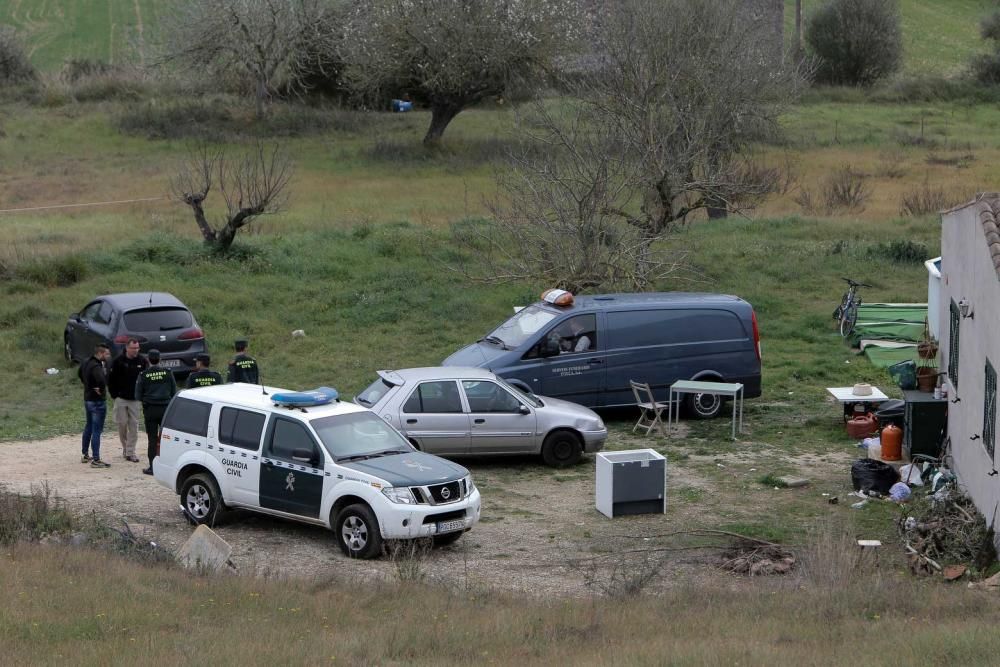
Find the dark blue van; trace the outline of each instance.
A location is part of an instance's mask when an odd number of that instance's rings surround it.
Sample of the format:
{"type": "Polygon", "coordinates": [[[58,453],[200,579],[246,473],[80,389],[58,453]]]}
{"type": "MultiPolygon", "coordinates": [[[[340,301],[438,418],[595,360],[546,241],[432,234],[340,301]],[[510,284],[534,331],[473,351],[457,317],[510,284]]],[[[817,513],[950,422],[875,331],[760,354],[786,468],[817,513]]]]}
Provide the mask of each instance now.
{"type": "MultiPolygon", "coordinates": [[[[704,293],[637,293],[578,296],[567,307],[541,301],[522,309],[475,344],[463,348],[445,359],[443,365],[483,367],[539,395],[563,398],[592,408],[635,405],[629,381],[649,382],[658,400],[667,400],[668,386],[678,379],[743,383],[747,399],[761,395],[761,356],[756,316],[750,304],[735,296],[704,293]]],[[[686,397],[688,411],[695,417],[712,418],[722,410],[721,398],[705,394],[686,397]]]]}

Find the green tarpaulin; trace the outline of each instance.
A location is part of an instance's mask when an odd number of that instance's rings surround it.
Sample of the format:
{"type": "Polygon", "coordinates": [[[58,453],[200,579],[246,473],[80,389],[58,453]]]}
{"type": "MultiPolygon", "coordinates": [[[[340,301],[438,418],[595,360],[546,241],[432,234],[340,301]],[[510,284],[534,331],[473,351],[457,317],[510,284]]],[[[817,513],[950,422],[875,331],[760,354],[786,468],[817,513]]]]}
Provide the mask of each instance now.
{"type": "Polygon", "coordinates": [[[884,368],[901,361],[918,359],[916,344],[923,339],[927,309],[927,304],[899,304],[872,303],[862,305],[859,309],[852,340],[855,345],[862,339],[873,340],[897,341],[914,344],[904,347],[882,347],[875,345],[866,345],[864,352],[873,365],[884,368]]]}
{"type": "Polygon", "coordinates": [[[917,360],[918,356],[916,346],[898,347],[892,348],[869,345],[865,347],[864,354],[875,367],[886,368],[898,362],[909,360],[917,360]]]}
{"type": "Polygon", "coordinates": [[[855,344],[862,339],[876,339],[912,342],[916,343],[922,340],[927,312],[927,304],[893,304],[874,303],[861,305],[851,342],[855,344]]]}

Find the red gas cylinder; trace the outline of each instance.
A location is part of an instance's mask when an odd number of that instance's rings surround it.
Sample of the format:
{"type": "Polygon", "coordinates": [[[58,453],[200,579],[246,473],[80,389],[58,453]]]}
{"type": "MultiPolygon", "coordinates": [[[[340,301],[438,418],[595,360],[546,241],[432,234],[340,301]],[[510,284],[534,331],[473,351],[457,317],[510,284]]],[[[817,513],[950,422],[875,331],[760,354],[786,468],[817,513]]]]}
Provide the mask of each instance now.
{"type": "Polygon", "coordinates": [[[902,429],[892,423],[882,429],[881,436],[881,456],[882,460],[896,461],[901,459],[902,449],[902,429]]]}
{"type": "Polygon", "coordinates": [[[877,421],[873,414],[867,414],[855,417],[847,421],[846,426],[849,436],[855,439],[861,439],[872,435],[877,429],[877,421]]]}

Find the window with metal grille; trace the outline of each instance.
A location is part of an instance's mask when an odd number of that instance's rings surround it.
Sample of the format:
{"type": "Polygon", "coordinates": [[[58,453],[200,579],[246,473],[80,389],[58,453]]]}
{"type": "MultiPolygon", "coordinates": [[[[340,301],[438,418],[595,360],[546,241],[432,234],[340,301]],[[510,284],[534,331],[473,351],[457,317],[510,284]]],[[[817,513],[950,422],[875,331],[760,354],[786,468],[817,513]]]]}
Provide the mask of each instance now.
{"type": "Polygon", "coordinates": [[[992,461],[994,455],[997,403],[997,378],[996,371],[987,359],[985,371],[984,414],[983,443],[992,461]]]}
{"type": "Polygon", "coordinates": [[[956,390],[958,387],[959,342],[960,311],[955,301],[951,299],[950,308],[950,326],[949,343],[948,374],[952,385],[956,390]]]}

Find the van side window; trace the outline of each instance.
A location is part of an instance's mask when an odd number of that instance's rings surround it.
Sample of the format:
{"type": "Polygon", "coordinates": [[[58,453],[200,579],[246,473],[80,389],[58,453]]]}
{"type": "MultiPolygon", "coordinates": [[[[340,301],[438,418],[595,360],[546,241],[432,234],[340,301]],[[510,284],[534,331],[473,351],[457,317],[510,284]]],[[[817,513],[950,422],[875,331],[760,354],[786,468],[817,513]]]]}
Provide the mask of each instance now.
{"type": "Polygon", "coordinates": [[[435,381],[421,383],[412,393],[403,406],[403,413],[459,413],[463,412],[461,400],[458,387],[455,381],[435,381]]]}
{"type": "Polygon", "coordinates": [[[705,309],[674,309],[670,310],[654,310],[609,312],[607,316],[608,336],[608,346],[612,348],[623,348],[670,344],[698,343],[748,339],[748,335],[736,314],[727,310],[705,309]]]}
{"type": "Polygon", "coordinates": [[[224,407],[221,411],[218,430],[218,438],[220,443],[254,451],[258,451],[265,421],[265,415],[259,413],[228,407],[224,407]]]}
{"type": "Polygon", "coordinates": [[[204,437],[207,435],[209,419],[212,407],[210,403],[175,397],[170,404],[162,422],[162,427],[204,437]]]}
{"type": "Polygon", "coordinates": [[[269,456],[287,461],[292,461],[295,450],[306,450],[312,452],[315,458],[319,458],[319,451],[313,439],[303,425],[294,421],[279,418],[275,420],[266,449],[265,454],[269,456]]]}
{"type": "MultiPolygon", "coordinates": [[[[551,340],[557,344],[561,354],[570,354],[594,351],[598,345],[596,321],[596,314],[583,314],[565,320],[549,331],[543,340],[551,340]]],[[[539,345],[534,346],[523,356],[526,359],[539,357],[539,345]]]]}

